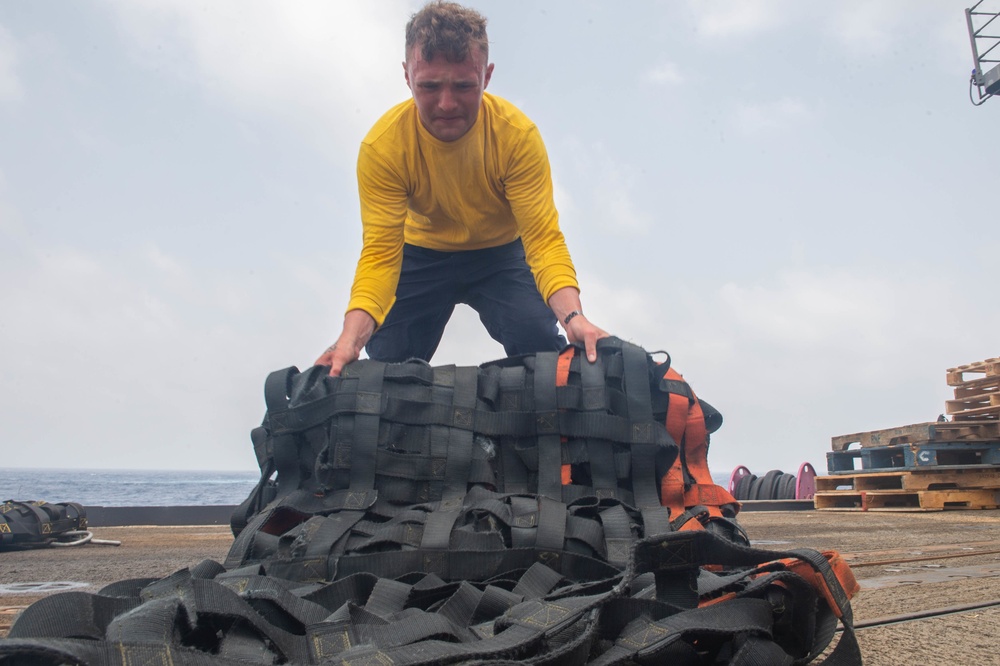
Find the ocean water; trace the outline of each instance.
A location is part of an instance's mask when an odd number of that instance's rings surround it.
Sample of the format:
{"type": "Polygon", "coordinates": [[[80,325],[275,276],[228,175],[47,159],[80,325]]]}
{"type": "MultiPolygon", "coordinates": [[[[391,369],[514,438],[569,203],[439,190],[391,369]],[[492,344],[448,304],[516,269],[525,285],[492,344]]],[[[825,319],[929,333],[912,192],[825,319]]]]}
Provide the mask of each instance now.
{"type": "Polygon", "coordinates": [[[155,506],[234,505],[243,501],[259,479],[259,471],[170,471],[148,470],[65,470],[0,468],[0,500],[43,500],[50,503],[72,501],[87,506],[155,506]]]}

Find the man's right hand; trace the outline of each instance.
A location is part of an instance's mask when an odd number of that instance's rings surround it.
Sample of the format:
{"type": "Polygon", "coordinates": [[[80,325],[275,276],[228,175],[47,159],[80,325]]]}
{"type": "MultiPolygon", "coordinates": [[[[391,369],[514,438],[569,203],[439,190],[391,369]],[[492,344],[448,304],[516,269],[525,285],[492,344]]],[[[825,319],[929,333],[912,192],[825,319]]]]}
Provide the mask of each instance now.
{"type": "Polygon", "coordinates": [[[358,359],[361,353],[357,352],[352,352],[347,345],[341,346],[339,341],[326,349],[314,363],[314,365],[328,365],[331,367],[329,375],[336,377],[340,375],[344,366],[358,359]]]}
{"type": "Polygon", "coordinates": [[[361,351],[367,343],[375,328],[375,320],[368,314],[361,310],[350,310],[345,317],[344,329],[336,342],[325,350],[314,363],[314,365],[330,365],[330,376],[340,376],[344,366],[358,359],[361,351]]]}

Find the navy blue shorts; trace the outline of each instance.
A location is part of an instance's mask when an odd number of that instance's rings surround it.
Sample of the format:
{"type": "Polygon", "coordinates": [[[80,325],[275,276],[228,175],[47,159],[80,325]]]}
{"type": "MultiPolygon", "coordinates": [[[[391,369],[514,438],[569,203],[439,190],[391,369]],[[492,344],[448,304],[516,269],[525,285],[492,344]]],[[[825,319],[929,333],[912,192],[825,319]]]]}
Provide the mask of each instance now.
{"type": "Polygon", "coordinates": [[[378,328],[366,346],[369,358],[386,362],[400,362],[415,358],[431,361],[456,304],[465,303],[475,310],[492,338],[500,343],[508,356],[562,349],[567,343],[558,330],[556,318],[539,293],[526,261],[522,243],[518,240],[498,247],[458,252],[443,252],[404,244],[401,273],[395,301],[382,326],[378,328]]]}

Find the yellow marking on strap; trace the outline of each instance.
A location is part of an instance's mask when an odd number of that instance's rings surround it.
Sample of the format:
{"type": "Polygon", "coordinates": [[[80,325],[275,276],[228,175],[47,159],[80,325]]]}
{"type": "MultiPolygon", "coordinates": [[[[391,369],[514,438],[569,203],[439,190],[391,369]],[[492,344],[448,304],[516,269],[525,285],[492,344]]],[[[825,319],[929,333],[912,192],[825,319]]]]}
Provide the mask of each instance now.
{"type": "Polygon", "coordinates": [[[158,658],[155,662],[149,661],[148,657],[153,656],[149,654],[149,647],[145,645],[142,649],[143,654],[141,661],[133,659],[134,653],[123,643],[118,641],[117,646],[120,653],[122,666],[174,666],[170,646],[166,646],[161,650],[157,650],[157,654],[154,656],[158,658]]]}
{"type": "Polygon", "coordinates": [[[618,641],[622,644],[631,648],[640,650],[656,643],[669,633],[667,629],[654,624],[648,624],[618,641]]]}
{"type": "Polygon", "coordinates": [[[313,644],[315,653],[318,658],[324,658],[342,652],[352,647],[349,632],[346,630],[340,633],[320,636],[313,635],[313,644]],[[328,644],[333,650],[327,651],[328,644]]]}

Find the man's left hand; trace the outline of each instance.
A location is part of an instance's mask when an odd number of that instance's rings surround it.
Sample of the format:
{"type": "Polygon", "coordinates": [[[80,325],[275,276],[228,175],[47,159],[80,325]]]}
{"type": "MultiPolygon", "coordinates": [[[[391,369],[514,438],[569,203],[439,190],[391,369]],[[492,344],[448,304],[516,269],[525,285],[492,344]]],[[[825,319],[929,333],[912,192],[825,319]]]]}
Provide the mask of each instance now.
{"type": "Polygon", "coordinates": [[[588,361],[592,363],[597,360],[596,341],[602,338],[610,337],[610,334],[592,323],[582,314],[573,317],[565,327],[567,336],[570,342],[583,345],[585,349],[588,361]]]}
{"type": "Polygon", "coordinates": [[[556,291],[549,297],[548,304],[564,329],[570,342],[584,346],[588,361],[592,363],[597,359],[596,343],[598,339],[610,337],[609,333],[591,323],[584,315],[578,289],[574,287],[565,287],[556,291]]]}

